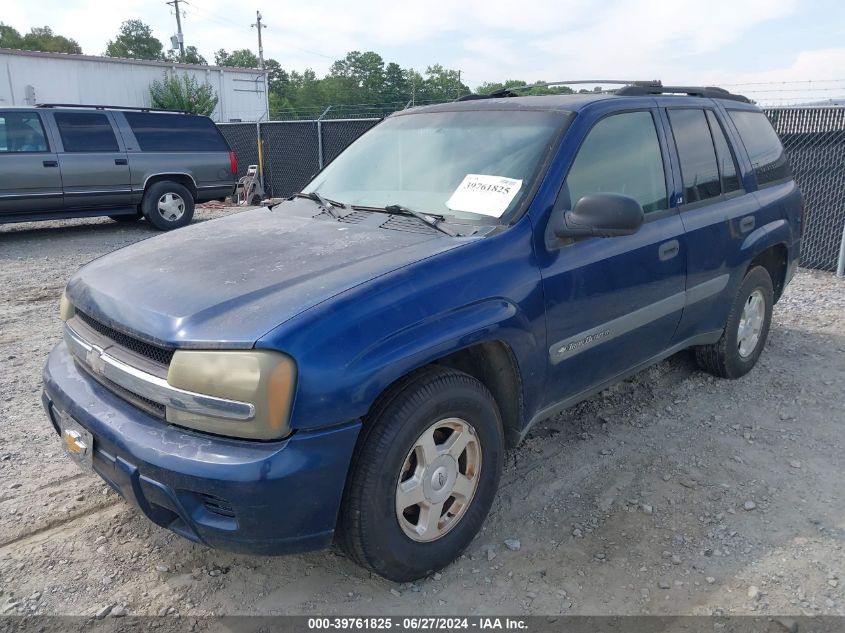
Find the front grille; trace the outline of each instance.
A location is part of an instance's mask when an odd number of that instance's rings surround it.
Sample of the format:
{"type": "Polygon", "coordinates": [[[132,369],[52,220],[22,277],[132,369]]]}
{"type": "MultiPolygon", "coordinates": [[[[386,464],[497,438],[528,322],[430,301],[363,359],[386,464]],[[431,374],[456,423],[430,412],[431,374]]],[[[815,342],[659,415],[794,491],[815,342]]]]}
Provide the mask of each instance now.
{"type": "Polygon", "coordinates": [[[171,362],[175,350],[162,348],[142,341],[118,331],[103,324],[84,313],[77,311],[76,315],[90,327],[102,335],[107,337],[119,345],[140,355],[166,366],[171,362]]]}
{"type": "Polygon", "coordinates": [[[121,398],[156,417],[166,420],[166,406],[137,394],[117,384],[110,380],[91,371],[89,367],[77,359],[77,364],[90,376],[105,387],[121,398]]]}

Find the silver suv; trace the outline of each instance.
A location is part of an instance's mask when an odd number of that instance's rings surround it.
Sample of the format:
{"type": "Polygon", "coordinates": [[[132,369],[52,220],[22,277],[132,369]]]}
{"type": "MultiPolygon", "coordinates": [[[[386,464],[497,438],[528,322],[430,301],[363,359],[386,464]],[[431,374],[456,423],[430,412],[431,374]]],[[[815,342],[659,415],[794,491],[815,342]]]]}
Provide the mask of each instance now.
{"type": "Polygon", "coordinates": [[[0,223],[94,216],[108,216],[119,222],[135,222],[143,216],[157,229],[168,230],[188,224],[192,219],[195,203],[223,198],[232,194],[237,169],[235,156],[217,127],[208,117],[167,111],[96,106],[41,105],[31,108],[0,109],[0,223]]]}

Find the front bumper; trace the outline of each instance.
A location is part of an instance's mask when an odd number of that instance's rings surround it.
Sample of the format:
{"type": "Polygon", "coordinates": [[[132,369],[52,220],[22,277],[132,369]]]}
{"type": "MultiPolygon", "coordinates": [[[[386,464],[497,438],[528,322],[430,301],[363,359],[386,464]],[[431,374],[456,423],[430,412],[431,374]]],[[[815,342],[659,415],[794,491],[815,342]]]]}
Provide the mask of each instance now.
{"type": "Polygon", "coordinates": [[[191,540],[217,548],[249,554],[281,554],[320,549],[331,542],[350,460],[361,422],[323,430],[295,433],[281,442],[254,442],[223,438],[177,428],[154,418],[123,400],[79,370],[63,341],[52,350],[45,365],[43,402],[52,423],[58,432],[58,410],[67,413],[94,436],[93,469],[114,489],[143,512],[150,520],[191,540]]]}

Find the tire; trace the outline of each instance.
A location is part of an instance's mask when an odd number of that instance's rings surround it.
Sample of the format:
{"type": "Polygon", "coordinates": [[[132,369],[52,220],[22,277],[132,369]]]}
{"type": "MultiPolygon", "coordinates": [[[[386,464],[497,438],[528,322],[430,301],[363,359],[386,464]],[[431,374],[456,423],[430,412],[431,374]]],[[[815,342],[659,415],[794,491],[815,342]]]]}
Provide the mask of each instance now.
{"type": "Polygon", "coordinates": [[[134,223],[138,221],[143,217],[143,213],[139,211],[135,214],[127,215],[113,215],[107,216],[111,219],[116,222],[126,224],[134,223]]]}
{"type": "Polygon", "coordinates": [[[365,422],[348,477],[338,525],[338,544],[356,562],[385,578],[397,582],[414,581],[450,564],[468,546],[483,524],[496,493],[503,463],[504,445],[500,413],[490,393],[482,383],[465,373],[437,367],[428,367],[409,376],[385,395],[365,422]],[[401,497],[407,501],[421,497],[422,503],[400,508],[400,482],[403,489],[412,491],[401,497]],[[458,460],[444,452],[458,440],[468,442],[464,448],[454,447],[458,460]],[[428,522],[429,509],[442,498],[442,511],[430,514],[436,519],[428,522]],[[434,439],[427,452],[419,443],[422,435],[434,439]]]}
{"type": "Polygon", "coordinates": [[[145,218],[156,228],[160,230],[170,230],[184,226],[191,222],[194,212],[195,203],[192,194],[184,185],[171,181],[159,181],[149,186],[144,195],[141,206],[145,218]]]}
{"type": "Polygon", "coordinates": [[[737,293],[730,311],[722,337],[714,344],[697,347],[695,351],[696,360],[700,367],[710,373],[723,378],[736,379],[748,373],[754,366],[762,353],[770,328],[773,305],[773,285],[770,275],[765,268],[758,266],[751,269],[746,275],[737,293]],[[757,301],[763,301],[759,311],[753,308],[757,301]],[[750,332],[747,336],[740,336],[741,328],[743,332],[750,332]],[[757,318],[758,313],[760,320],[756,328],[757,318]],[[752,317],[744,321],[744,315],[752,317]],[[756,340],[752,333],[757,330],[756,340]]]}

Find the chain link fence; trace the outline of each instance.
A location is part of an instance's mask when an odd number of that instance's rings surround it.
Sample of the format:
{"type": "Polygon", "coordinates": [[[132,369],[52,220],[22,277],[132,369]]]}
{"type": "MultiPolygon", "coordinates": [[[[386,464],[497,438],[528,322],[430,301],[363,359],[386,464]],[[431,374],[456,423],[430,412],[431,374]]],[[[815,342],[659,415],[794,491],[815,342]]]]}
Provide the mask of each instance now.
{"type": "Polygon", "coordinates": [[[831,271],[836,269],[837,261],[845,223],[845,108],[818,107],[814,108],[786,108],[765,110],[780,137],[793,169],[795,179],[803,193],[805,205],[801,263],[805,267],[831,271]]]}
{"type": "Polygon", "coordinates": [[[380,118],[278,121],[258,124],[237,123],[217,125],[237,156],[239,178],[245,174],[249,165],[258,164],[258,152],[257,135],[260,128],[264,161],[264,190],[271,197],[286,197],[301,190],[324,165],[329,163],[353,141],[380,121],[380,118]]]}
{"type": "MultiPolygon", "coordinates": [[[[804,225],[801,260],[804,267],[835,271],[845,223],[845,107],[817,107],[812,108],[777,108],[765,110],[782,140],[805,200],[804,225]]],[[[317,118],[310,120],[276,121],[258,124],[250,123],[218,124],[238,158],[238,178],[245,174],[249,165],[258,163],[257,136],[260,131],[263,146],[266,193],[273,197],[286,197],[301,190],[322,167],[330,162],[353,141],[380,121],[380,117],[364,118],[317,118]]]]}

